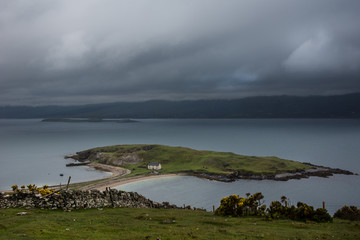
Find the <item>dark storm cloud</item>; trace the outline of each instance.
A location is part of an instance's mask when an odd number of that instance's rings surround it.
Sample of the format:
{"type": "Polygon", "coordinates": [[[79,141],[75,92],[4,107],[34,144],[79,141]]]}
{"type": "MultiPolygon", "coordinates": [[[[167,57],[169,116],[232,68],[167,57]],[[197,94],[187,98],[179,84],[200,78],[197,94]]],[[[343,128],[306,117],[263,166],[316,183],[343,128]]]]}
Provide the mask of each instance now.
{"type": "Polygon", "coordinates": [[[292,94],[300,95],[315,94],[333,94],[360,91],[360,30],[358,25],[360,2],[356,0],[319,0],[315,1],[305,0],[236,0],[218,1],[214,0],[178,1],[161,0],[117,1],[113,0],[55,1],[36,0],[32,1],[5,0],[0,2],[0,101],[2,105],[13,104],[74,104],[119,101],[134,101],[152,99],[167,99],[234,98],[257,95],[292,94]]]}

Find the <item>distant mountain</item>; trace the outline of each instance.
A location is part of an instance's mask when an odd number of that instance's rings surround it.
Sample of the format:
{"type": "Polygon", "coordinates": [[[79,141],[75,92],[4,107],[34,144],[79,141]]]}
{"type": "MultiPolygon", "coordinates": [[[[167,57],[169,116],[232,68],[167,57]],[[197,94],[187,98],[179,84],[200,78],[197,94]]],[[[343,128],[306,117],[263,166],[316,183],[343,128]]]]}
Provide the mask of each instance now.
{"type": "Polygon", "coordinates": [[[274,96],[252,97],[229,100],[210,100],[176,101],[155,100],[143,102],[125,102],[101,104],[70,106],[40,106],[36,107],[26,106],[0,106],[0,118],[360,118],[360,93],[353,94],[330,96],[308,96],[304,97],[296,96],[274,96]]]}

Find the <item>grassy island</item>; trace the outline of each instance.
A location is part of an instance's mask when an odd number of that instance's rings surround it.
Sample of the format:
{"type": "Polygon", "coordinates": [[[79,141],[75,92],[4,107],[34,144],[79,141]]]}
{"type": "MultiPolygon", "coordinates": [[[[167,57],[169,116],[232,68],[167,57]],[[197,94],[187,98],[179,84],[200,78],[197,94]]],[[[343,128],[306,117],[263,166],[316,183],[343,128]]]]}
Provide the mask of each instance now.
{"type": "Polygon", "coordinates": [[[271,179],[280,174],[302,172],[316,167],[307,164],[275,157],[261,157],[240,155],[229,152],[201,151],[183,147],[175,147],[160,145],[115,145],[95,148],[79,152],[73,158],[82,161],[88,160],[99,163],[127,168],[132,171],[132,175],[149,172],[146,165],[150,162],[159,162],[162,166],[161,173],[167,174],[172,173],[183,173],[196,175],[211,178],[218,178],[218,180],[232,180],[239,178],[271,179]]]}

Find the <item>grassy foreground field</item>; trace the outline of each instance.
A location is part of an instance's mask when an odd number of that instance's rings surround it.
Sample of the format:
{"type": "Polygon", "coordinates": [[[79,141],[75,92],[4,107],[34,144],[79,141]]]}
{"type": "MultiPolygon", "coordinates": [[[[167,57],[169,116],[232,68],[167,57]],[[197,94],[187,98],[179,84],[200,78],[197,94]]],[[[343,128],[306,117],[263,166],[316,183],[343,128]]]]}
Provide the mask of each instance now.
{"type": "Polygon", "coordinates": [[[272,157],[267,157],[245,156],[236,154],[229,152],[202,151],[181,147],[175,147],[160,145],[118,145],[95,148],[81,152],[78,157],[85,159],[106,164],[121,166],[132,170],[133,174],[141,173],[146,171],[148,162],[158,162],[162,164],[162,173],[201,173],[227,175],[237,171],[244,175],[250,174],[259,175],[270,175],[308,169],[313,167],[299,162],[272,157]],[[132,161],[127,160],[132,158],[132,161]]]}
{"type": "Polygon", "coordinates": [[[125,208],[97,210],[99,209],[78,210],[70,212],[64,212],[60,210],[46,210],[34,209],[30,210],[20,209],[0,209],[0,239],[158,239],[242,239],[294,239],[298,240],[311,239],[360,239],[360,223],[335,219],[333,223],[307,223],[288,220],[280,220],[266,221],[262,218],[249,217],[245,218],[233,218],[216,216],[212,213],[199,211],[180,210],[139,209],[125,208]],[[28,215],[18,216],[17,212],[27,211],[28,215]]]}

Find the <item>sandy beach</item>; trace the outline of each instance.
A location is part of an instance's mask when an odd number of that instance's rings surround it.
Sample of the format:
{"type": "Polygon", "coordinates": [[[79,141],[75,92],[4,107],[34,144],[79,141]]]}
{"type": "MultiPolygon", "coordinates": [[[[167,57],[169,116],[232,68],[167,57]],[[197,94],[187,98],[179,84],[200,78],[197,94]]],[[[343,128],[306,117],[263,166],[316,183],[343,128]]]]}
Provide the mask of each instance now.
{"type": "Polygon", "coordinates": [[[141,176],[137,176],[129,178],[119,179],[111,180],[107,182],[102,184],[98,184],[95,186],[90,186],[89,190],[90,189],[94,189],[98,190],[103,191],[108,187],[113,188],[122,185],[135,182],[141,181],[145,181],[153,179],[164,178],[179,176],[184,176],[181,174],[163,174],[165,175],[161,175],[141,176]]]}
{"type": "MultiPolygon", "coordinates": [[[[164,174],[140,176],[135,176],[127,178],[120,178],[127,175],[131,173],[131,171],[127,169],[119,167],[113,166],[97,163],[91,163],[86,166],[94,168],[98,170],[108,172],[112,174],[102,179],[97,179],[90,181],[71,183],[70,186],[71,189],[71,185],[82,184],[87,184],[84,186],[77,189],[82,190],[96,190],[103,191],[107,188],[113,188],[121,185],[130,183],[134,182],[143,181],[160,178],[164,178],[178,176],[185,176],[185,174],[164,174]],[[92,183],[98,180],[99,182],[92,183]]],[[[49,187],[53,188],[58,189],[61,185],[54,185],[49,187]]],[[[11,190],[1,190],[1,192],[11,192],[11,190]]],[[[65,185],[61,186],[64,187],[65,185]]]]}
{"type": "Polygon", "coordinates": [[[96,190],[103,191],[107,188],[113,188],[121,185],[139,181],[144,181],[152,179],[179,176],[184,176],[184,174],[165,174],[153,175],[141,176],[137,176],[126,178],[119,178],[127,175],[131,173],[131,171],[127,169],[103,164],[95,163],[91,163],[87,166],[94,168],[98,170],[109,172],[111,173],[111,175],[105,178],[101,179],[102,181],[95,183],[90,183],[91,181],[88,183],[90,184],[80,188],[78,189],[83,190],[96,190]]]}

